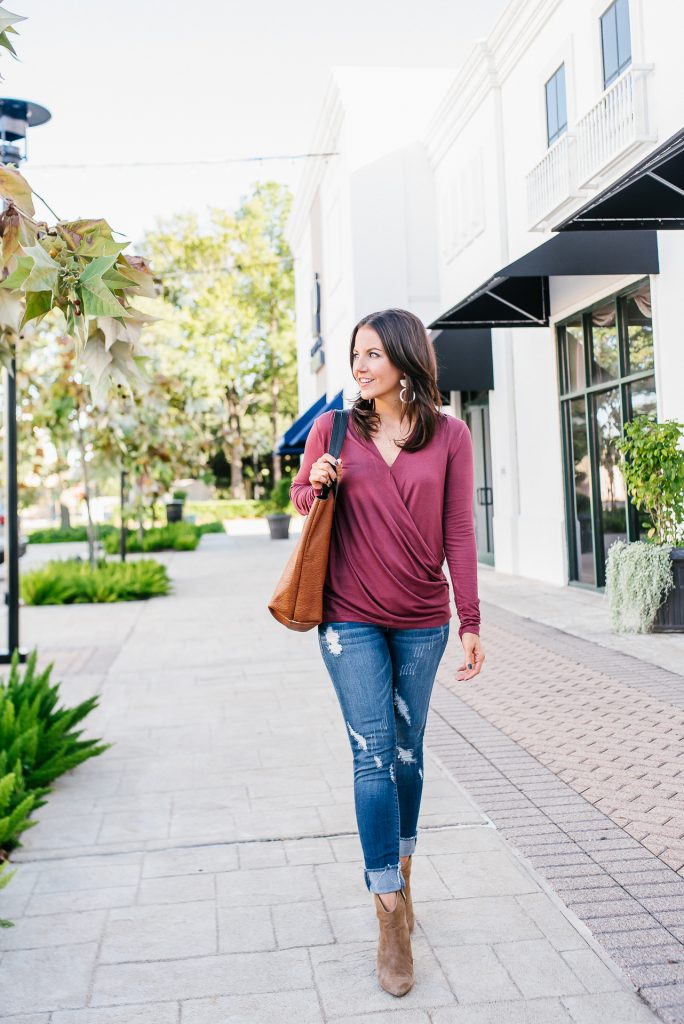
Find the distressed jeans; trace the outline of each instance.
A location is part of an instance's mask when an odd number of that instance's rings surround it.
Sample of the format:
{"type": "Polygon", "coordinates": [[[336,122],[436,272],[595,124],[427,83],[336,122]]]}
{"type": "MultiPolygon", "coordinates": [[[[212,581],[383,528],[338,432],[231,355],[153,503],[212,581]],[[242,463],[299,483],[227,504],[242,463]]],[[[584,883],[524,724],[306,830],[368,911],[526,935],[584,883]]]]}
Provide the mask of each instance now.
{"type": "Polygon", "coordinates": [[[369,892],[386,893],[405,887],[399,858],[413,853],[417,843],[417,825],[423,786],[423,741],[429,703],[436,672],[449,638],[449,622],[435,627],[403,629],[358,622],[331,622],[317,625],[320,649],[338,698],[353,755],[355,811],[364,858],[364,879],[369,892]]]}

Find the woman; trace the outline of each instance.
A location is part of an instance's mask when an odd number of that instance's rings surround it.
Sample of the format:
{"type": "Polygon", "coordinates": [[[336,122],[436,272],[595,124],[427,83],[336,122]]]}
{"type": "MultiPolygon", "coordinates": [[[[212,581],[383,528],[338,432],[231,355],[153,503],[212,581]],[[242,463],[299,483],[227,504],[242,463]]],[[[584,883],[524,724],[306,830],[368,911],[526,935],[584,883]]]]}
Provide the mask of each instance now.
{"type": "Polygon", "coordinates": [[[408,992],[414,983],[410,933],[414,923],[409,880],[423,785],[423,738],[434,679],[448,640],[451,614],[448,584],[441,567],[446,555],[454,591],[464,655],[457,679],[466,681],[479,673],[485,658],[479,635],[479,607],[473,512],[473,460],[471,434],[463,421],[441,413],[434,350],[421,321],[408,311],[391,309],[364,317],[352,332],[349,363],[361,391],[351,410],[343,447],[337,463],[329,452],[333,412],[318,416],[310,431],[299,471],[292,484],[291,497],[299,512],[306,516],[322,486],[338,481],[334,522],[318,640],[343,714],[354,759],[355,809],[363,853],[365,886],[373,893],[380,931],[376,965],[380,986],[398,997],[408,992]]]}

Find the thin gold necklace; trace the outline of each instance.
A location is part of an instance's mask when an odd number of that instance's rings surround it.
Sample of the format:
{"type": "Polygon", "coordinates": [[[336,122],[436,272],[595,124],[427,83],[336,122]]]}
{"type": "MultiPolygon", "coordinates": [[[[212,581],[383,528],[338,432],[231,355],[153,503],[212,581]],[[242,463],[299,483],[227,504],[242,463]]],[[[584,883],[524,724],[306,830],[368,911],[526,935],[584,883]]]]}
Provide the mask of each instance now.
{"type": "Polygon", "coordinates": [[[390,438],[386,431],[381,417],[378,414],[379,423],[381,430],[382,436],[384,436],[386,440],[390,441],[392,445],[397,445],[397,447],[401,447],[396,442],[405,440],[409,436],[411,432],[411,427],[406,434],[398,438],[390,438]]]}

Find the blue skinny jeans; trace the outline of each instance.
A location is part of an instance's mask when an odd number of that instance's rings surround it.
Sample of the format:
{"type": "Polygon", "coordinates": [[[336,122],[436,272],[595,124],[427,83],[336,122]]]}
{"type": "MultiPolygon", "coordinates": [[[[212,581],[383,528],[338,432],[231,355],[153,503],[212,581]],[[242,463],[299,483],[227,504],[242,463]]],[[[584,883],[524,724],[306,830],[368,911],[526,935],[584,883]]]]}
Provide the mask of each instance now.
{"type": "Polygon", "coordinates": [[[364,879],[369,892],[386,893],[405,887],[399,859],[415,852],[418,830],[418,819],[424,779],[423,740],[433,683],[449,637],[449,622],[437,627],[403,629],[358,622],[331,622],[318,624],[318,638],[322,656],[336,692],[353,755],[355,811],[364,859],[364,879]]]}

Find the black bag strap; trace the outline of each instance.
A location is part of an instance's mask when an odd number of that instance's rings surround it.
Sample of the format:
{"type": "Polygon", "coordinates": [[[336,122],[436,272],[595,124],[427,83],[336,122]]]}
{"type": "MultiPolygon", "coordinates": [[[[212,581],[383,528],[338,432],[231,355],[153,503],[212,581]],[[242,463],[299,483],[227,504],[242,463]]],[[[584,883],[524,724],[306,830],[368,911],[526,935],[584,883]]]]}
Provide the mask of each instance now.
{"type": "MultiPolygon", "coordinates": [[[[329,452],[334,458],[338,458],[340,454],[346,434],[350,411],[351,410],[334,410],[333,424],[329,452]]],[[[335,480],[330,486],[326,485],[322,485],[321,495],[317,496],[321,499],[326,499],[331,489],[334,497],[337,498],[337,481],[335,480]]]]}

